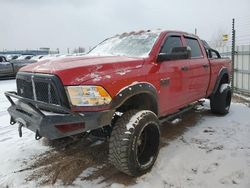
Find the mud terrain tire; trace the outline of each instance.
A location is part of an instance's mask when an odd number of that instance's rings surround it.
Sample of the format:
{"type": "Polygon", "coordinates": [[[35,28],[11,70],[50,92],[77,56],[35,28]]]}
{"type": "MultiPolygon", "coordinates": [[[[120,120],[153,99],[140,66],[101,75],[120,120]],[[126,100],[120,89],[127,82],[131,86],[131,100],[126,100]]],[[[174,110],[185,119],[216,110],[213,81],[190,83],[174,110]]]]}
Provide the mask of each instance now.
{"type": "Polygon", "coordinates": [[[131,176],[139,176],[147,172],[151,169],[155,162],[158,155],[160,142],[160,137],[159,122],[157,116],[153,112],[145,110],[141,111],[131,110],[132,111],[125,112],[117,121],[111,134],[109,145],[109,162],[122,172],[131,176]]]}
{"type": "Polygon", "coordinates": [[[232,95],[230,86],[227,84],[221,84],[221,86],[217,89],[216,93],[212,96],[211,96],[210,100],[210,104],[211,110],[214,114],[225,115],[229,112],[229,110],[231,102],[231,97],[232,95]]]}

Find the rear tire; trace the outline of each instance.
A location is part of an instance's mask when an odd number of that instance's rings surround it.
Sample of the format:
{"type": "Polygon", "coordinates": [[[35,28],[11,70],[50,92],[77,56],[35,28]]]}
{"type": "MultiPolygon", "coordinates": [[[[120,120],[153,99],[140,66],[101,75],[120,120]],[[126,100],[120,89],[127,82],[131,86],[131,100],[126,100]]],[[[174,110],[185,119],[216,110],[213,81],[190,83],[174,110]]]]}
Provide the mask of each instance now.
{"type": "Polygon", "coordinates": [[[158,155],[160,142],[160,137],[159,122],[157,116],[153,112],[144,110],[145,111],[141,111],[131,110],[132,111],[125,112],[117,121],[113,130],[111,134],[109,146],[109,159],[110,163],[114,165],[117,169],[126,174],[133,176],[138,176],[150,171],[156,160],[158,155]]]}
{"type": "Polygon", "coordinates": [[[221,85],[213,96],[211,96],[210,101],[210,103],[211,111],[216,114],[222,115],[226,115],[229,111],[229,110],[231,103],[231,99],[232,95],[231,88],[228,84],[221,84],[221,85]]]}

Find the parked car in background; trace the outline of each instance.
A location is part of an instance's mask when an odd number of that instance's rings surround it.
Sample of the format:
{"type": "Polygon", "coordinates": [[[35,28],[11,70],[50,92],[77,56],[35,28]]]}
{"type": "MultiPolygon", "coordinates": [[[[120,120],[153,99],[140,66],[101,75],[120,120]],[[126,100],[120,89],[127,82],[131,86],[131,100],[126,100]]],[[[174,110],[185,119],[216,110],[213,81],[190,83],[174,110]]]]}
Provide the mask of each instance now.
{"type": "Polygon", "coordinates": [[[34,56],[29,60],[33,60],[37,61],[43,58],[45,56],[43,55],[36,55],[38,56],[34,56]]]}
{"type": "Polygon", "coordinates": [[[8,62],[9,61],[14,60],[21,56],[21,54],[9,54],[5,56],[8,62]]]}
{"type": "Polygon", "coordinates": [[[0,56],[0,77],[10,76],[14,76],[14,71],[12,63],[8,62],[5,56],[0,56]]]}
{"type": "Polygon", "coordinates": [[[1,67],[0,73],[0,77],[10,77],[15,76],[18,71],[20,68],[29,64],[35,63],[39,60],[45,56],[41,55],[35,56],[31,55],[6,55],[6,57],[4,56],[0,56],[0,64],[1,62],[0,69],[1,67]]]}
{"type": "Polygon", "coordinates": [[[34,56],[32,55],[23,55],[19,56],[16,60],[18,61],[23,60],[29,60],[34,56]]]}
{"type": "Polygon", "coordinates": [[[39,59],[38,61],[45,60],[49,60],[61,57],[64,55],[60,54],[48,54],[50,55],[46,55],[39,59]]]}

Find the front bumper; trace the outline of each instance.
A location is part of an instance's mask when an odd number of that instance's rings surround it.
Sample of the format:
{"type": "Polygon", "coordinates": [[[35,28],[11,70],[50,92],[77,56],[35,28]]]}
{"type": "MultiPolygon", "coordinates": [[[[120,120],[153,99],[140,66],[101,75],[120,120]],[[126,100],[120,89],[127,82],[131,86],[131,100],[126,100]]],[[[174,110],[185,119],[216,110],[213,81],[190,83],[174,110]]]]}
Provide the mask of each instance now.
{"type": "Polygon", "coordinates": [[[27,98],[20,97],[14,92],[5,92],[5,95],[9,101],[10,101],[11,105],[8,109],[11,119],[10,123],[13,124],[17,123],[22,126],[26,127],[36,133],[36,138],[38,134],[40,137],[45,137],[51,140],[74,135],[95,129],[111,124],[112,118],[115,110],[109,110],[97,112],[90,112],[76,113],[65,107],[59,106],[61,105],[49,104],[44,102],[32,100],[27,98]]]}

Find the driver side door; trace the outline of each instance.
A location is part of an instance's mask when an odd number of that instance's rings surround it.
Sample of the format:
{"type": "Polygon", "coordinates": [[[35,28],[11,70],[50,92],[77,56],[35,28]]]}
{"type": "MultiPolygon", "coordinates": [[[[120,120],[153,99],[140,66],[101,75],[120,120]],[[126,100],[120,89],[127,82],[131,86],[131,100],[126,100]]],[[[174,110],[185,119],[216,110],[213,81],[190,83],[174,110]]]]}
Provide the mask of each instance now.
{"type": "MultiPolygon", "coordinates": [[[[188,94],[187,96],[188,88],[188,69],[189,63],[187,59],[179,59],[177,60],[166,60],[159,63],[160,69],[159,67],[160,96],[159,94],[160,102],[160,108],[162,114],[166,114],[174,112],[180,108],[185,105],[188,100],[188,94]]],[[[178,47],[183,47],[183,39],[181,35],[169,35],[166,39],[161,49],[160,53],[165,53],[170,54],[173,48],[178,47]]]]}

